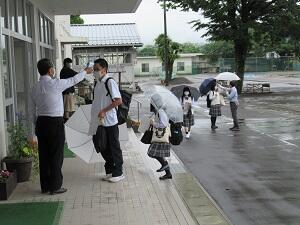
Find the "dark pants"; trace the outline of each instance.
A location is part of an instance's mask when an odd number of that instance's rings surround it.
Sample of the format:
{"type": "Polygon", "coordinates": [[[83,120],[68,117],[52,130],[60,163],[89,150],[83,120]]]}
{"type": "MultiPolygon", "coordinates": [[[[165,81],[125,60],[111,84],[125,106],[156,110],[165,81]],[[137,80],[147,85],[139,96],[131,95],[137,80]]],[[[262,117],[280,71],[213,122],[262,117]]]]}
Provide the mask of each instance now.
{"type": "MultiPolygon", "coordinates": [[[[116,126],[105,127],[107,136],[107,148],[104,150],[98,150],[102,153],[101,154],[105,161],[105,168],[106,174],[112,174],[113,178],[119,176],[123,174],[123,167],[122,169],[123,163],[123,158],[119,140],[119,130],[118,125],[114,125],[116,126]]],[[[98,138],[95,134],[93,137],[93,142],[96,149],[99,149],[99,146],[97,146],[97,141],[94,141],[98,138]]]]}
{"type": "Polygon", "coordinates": [[[237,114],[238,105],[234,102],[230,102],[230,107],[232,115],[234,126],[235,127],[239,128],[237,127],[239,127],[238,121],[237,114]]]}
{"type": "Polygon", "coordinates": [[[41,190],[46,192],[47,191],[55,191],[61,188],[63,180],[62,172],[61,171],[63,163],[64,156],[63,155],[65,139],[64,122],[62,117],[44,117],[40,116],[42,117],[38,117],[36,125],[36,134],[38,139],[39,157],[40,178],[41,190]]]}

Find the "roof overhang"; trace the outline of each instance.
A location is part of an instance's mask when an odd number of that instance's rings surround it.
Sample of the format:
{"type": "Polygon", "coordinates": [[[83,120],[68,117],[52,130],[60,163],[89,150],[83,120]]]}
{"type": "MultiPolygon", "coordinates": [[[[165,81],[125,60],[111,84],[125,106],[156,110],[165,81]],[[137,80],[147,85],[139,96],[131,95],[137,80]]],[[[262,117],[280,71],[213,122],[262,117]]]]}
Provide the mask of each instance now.
{"type": "MultiPolygon", "coordinates": [[[[38,3],[42,6],[55,15],[71,15],[94,14],[104,14],[125,13],[133,13],[136,11],[142,0],[62,0],[39,0],[38,3]]],[[[37,0],[31,0],[34,2],[37,0]]]]}

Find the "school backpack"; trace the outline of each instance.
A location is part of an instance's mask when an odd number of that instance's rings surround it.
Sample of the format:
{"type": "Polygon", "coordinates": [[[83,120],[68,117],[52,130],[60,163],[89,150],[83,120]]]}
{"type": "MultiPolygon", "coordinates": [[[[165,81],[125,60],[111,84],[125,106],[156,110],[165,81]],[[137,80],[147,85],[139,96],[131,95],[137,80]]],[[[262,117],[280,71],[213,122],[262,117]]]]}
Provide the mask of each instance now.
{"type": "Polygon", "coordinates": [[[209,99],[209,95],[208,93],[206,100],[207,104],[207,108],[210,108],[211,106],[211,100],[209,99]]]}
{"type": "Polygon", "coordinates": [[[170,128],[171,136],[169,138],[169,142],[173,145],[180,145],[180,143],[181,143],[183,139],[182,130],[182,123],[175,123],[171,121],[169,121],[170,123],[170,128]]]}
{"type": "MultiPolygon", "coordinates": [[[[122,104],[118,106],[117,111],[118,124],[120,125],[125,123],[127,120],[129,110],[132,96],[132,94],[125,90],[120,90],[120,92],[122,100],[122,104]]],[[[110,77],[105,81],[105,87],[107,91],[107,95],[108,97],[108,94],[113,101],[112,96],[108,86],[108,81],[114,78],[110,77]]]]}

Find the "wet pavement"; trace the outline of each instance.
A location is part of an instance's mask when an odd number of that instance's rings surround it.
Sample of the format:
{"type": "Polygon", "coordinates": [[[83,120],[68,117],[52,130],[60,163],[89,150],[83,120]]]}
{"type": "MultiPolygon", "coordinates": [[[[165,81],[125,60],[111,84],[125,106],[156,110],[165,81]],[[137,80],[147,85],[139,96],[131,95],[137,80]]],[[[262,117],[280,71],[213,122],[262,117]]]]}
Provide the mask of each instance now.
{"type": "MultiPolygon", "coordinates": [[[[193,129],[191,140],[185,140],[180,146],[172,148],[177,155],[235,225],[300,225],[300,124],[299,120],[300,108],[300,89],[297,85],[300,81],[299,77],[293,77],[289,80],[281,77],[273,80],[273,93],[260,95],[245,95],[240,100],[239,116],[241,124],[241,131],[233,133],[227,129],[232,126],[228,105],[223,108],[223,116],[218,119],[217,124],[220,128],[213,133],[210,129],[210,122],[204,99],[200,100],[195,111],[196,125],[193,129]]],[[[195,76],[194,81],[203,79],[195,76]]],[[[148,113],[145,108],[143,114],[148,113]]],[[[143,95],[138,96],[141,100],[143,95]]]]}
{"type": "Polygon", "coordinates": [[[197,120],[190,140],[184,142],[181,146],[173,148],[180,159],[216,201],[233,223],[237,225],[300,225],[300,219],[300,125],[299,121],[300,91],[287,94],[283,93],[263,96],[245,97],[241,99],[240,116],[241,132],[232,132],[227,129],[232,126],[228,106],[224,107],[224,116],[217,120],[219,128],[215,133],[210,130],[210,123],[207,110],[203,102],[200,103],[196,115],[197,120]]]}

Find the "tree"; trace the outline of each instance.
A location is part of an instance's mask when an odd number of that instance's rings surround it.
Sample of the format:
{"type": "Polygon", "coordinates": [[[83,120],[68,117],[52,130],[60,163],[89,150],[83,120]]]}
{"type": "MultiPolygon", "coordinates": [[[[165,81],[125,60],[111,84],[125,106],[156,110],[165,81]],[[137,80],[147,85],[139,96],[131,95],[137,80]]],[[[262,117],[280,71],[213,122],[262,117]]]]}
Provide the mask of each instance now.
{"type": "Polygon", "coordinates": [[[210,42],[202,46],[200,52],[207,56],[211,62],[217,62],[220,57],[225,58],[233,58],[234,56],[234,46],[232,42],[224,41],[213,41],[215,42],[210,42]]]}
{"type": "Polygon", "coordinates": [[[84,20],[82,19],[80,15],[71,15],[70,18],[70,23],[73,24],[84,24],[84,20]]]}
{"type": "Polygon", "coordinates": [[[146,45],[146,46],[139,50],[138,51],[138,56],[156,56],[156,54],[157,50],[155,46],[151,45],[146,45]]]}
{"type": "MultiPolygon", "coordinates": [[[[174,42],[168,37],[166,37],[167,41],[167,53],[168,55],[167,68],[165,68],[165,80],[167,84],[171,80],[173,71],[173,66],[174,62],[178,57],[179,59],[179,53],[181,50],[181,46],[179,43],[175,42],[174,42]]],[[[165,36],[164,34],[160,34],[155,40],[155,45],[157,49],[157,56],[161,59],[162,63],[165,63],[165,36]]]]}
{"type": "Polygon", "coordinates": [[[284,24],[292,24],[296,27],[299,26],[300,22],[299,14],[300,0],[229,0],[225,1],[221,0],[213,0],[209,1],[205,0],[167,0],[167,4],[169,8],[180,8],[184,11],[192,10],[196,12],[200,11],[206,20],[197,20],[191,22],[196,30],[205,29],[208,31],[203,35],[208,37],[212,40],[219,40],[232,41],[234,45],[234,49],[236,65],[236,73],[242,79],[238,87],[238,91],[241,92],[244,77],[245,63],[247,54],[251,48],[251,39],[252,37],[250,33],[252,28],[255,32],[256,39],[263,33],[270,33],[269,38],[273,41],[282,39],[277,31],[286,29],[291,26],[284,26],[284,24]]]}
{"type": "Polygon", "coordinates": [[[186,43],[184,43],[181,45],[182,53],[197,53],[201,52],[201,48],[200,44],[188,42],[186,43]]]}

